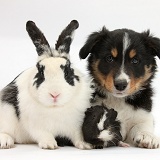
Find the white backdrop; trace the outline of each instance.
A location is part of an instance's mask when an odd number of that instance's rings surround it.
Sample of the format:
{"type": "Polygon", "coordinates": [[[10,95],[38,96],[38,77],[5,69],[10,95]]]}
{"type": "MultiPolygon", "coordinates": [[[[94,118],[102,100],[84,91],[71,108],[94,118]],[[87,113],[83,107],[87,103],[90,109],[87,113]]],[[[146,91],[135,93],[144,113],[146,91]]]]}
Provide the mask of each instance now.
{"type": "MultiPolygon", "coordinates": [[[[94,31],[99,30],[104,25],[110,30],[121,28],[129,28],[139,32],[149,29],[155,36],[160,37],[160,1],[158,0],[118,0],[11,0],[0,0],[0,89],[1,89],[17,76],[22,71],[31,66],[35,65],[37,55],[34,46],[29,38],[25,29],[25,25],[28,20],[32,20],[36,22],[37,26],[43,31],[49,42],[53,46],[53,48],[58,36],[62,30],[71,20],[75,19],[79,21],[80,25],[76,32],[75,38],[71,47],[71,58],[73,63],[85,73],[85,60],[80,61],[78,55],[79,50],[85,42],[87,35],[94,31]]],[[[160,94],[160,87],[159,83],[160,77],[160,71],[158,71],[157,76],[153,83],[155,88],[154,105],[153,113],[155,118],[155,133],[160,136],[160,94]]],[[[24,152],[24,154],[19,154],[23,157],[26,149],[31,154],[30,150],[34,150],[32,147],[36,148],[38,153],[42,154],[42,157],[47,153],[33,146],[17,146],[20,148],[13,149],[12,152],[8,151],[0,151],[0,156],[4,155],[5,159],[9,157],[9,153],[15,156],[18,155],[19,151],[24,152]]],[[[92,155],[98,152],[99,156],[108,157],[106,156],[103,149],[102,154],[97,151],[81,152],[79,158],[83,159],[85,154],[93,159],[98,157],[92,155]]],[[[125,157],[126,154],[125,150],[116,148],[117,149],[104,149],[110,153],[108,156],[114,157],[112,153],[113,151],[117,153],[117,157],[121,156],[125,157]]],[[[142,149],[135,149],[139,154],[139,157],[143,158],[143,155],[148,154],[148,159],[150,154],[154,152],[153,150],[148,152],[148,150],[144,151],[142,149]]],[[[57,157],[68,151],[68,153],[73,152],[69,147],[55,153],[57,157]]],[[[135,150],[134,148],[127,150],[127,154],[133,158],[135,154],[135,150]]],[[[79,153],[73,149],[74,155],[66,154],[65,159],[68,157],[71,159],[79,153]]],[[[160,69],[160,61],[157,59],[158,65],[160,69]]],[[[160,154],[160,150],[156,152],[156,154],[160,154]]],[[[50,158],[55,155],[50,154],[50,158]]]]}

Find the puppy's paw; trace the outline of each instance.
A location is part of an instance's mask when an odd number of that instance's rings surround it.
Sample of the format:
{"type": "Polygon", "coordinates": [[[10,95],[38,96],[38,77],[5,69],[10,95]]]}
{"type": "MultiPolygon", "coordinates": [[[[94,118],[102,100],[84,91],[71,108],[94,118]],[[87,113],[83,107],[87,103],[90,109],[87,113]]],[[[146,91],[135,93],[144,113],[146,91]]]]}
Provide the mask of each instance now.
{"type": "Polygon", "coordinates": [[[0,149],[7,149],[15,147],[14,146],[14,141],[12,137],[6,134],[2,133],[0,133],[0,149]]]}
{"type": "Polygon", "coordinates": [[[155,149],[160,147],[160,142],[159,138],[158,138],[152,134],[150,133],[145,132],[141,132],[137,134],[136,135],[133,139],[134,144],[137,146],[142,148],[155,149]]]}
{"type": "Polygon", "coordinates": [[[88,150],[93,148],[92,145],[91,145],[87,143],[82,141],[79,141],[74,144],[76,148],[80,149],[84,149],[82,150],[87,149],[88,149],[88,150]]]}
{"type": "Polygon", "coordinates": [[[52,140],[45,140],[47,141],[42,141],[38,143],[39,147],[43,149],[53,149],[51,150],[56,149],[58,148],[57,142],[54,140],[50,141],[52,140]]]}

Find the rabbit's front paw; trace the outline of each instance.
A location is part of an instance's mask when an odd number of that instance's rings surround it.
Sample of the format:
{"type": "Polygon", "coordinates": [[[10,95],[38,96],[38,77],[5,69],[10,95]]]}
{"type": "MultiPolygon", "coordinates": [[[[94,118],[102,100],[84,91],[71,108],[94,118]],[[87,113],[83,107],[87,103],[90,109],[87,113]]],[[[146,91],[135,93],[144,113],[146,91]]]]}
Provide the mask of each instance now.
{"type": "Polygon", "coordinates": [[[92,145],[91,145],[87,143],[82,141],[79,141],[75,143],[75,147],[79,149],[92,149],[93,148],[92,145]]]}
{"type": "Polygon", "coordinates": [[[39,147],[43,149],[57,149],[58,147],[57,142],[54,140],[50,141],[52,140],[45,140],[47,141],[43,141],[39,142],[39,147]]]}
{"type": "Polygon", "coordinates": [[[2,133],[0,133],[0,149],[6,149],[13,148],[14,144],[14,141],[12,137],[6,134],[2,133]]]}

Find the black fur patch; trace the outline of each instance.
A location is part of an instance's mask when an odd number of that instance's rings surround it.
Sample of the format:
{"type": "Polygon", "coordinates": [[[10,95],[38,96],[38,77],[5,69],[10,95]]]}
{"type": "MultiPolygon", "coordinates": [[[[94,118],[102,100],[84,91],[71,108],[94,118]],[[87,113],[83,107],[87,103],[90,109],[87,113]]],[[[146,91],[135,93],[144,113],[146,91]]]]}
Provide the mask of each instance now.
{"type": "MultiPolygon", "coordinates": [[[[92,98],[90,100],[91,103],[93,103],[97,101],[97,98],[100,99],[98,98],[103,99],[107,98],[107,96],[105,92],[100,89],[101,88],[103,87],[100,86],[93,85],[90,87],[94,89],[94,93],[92,93],[92,98]]],[[[96,83],[95,82],[95,84],[96,84],[96,83]]]]}
{"type": "Polygon", "coordinates": [[[93,145],[99,146],[103,146],[104,144],[105,143],[101,140],[97,138],[100,133],[100,131],[97,127],[97,123],[99,122],[103,115],[104,111],[103,107],[99,106],[100,107],[96,106],[94,107],[88,108],[86,112],[85,111],[85,116],[84,121],[82,126],[82,130],[84,139],[87,143],[89,143],[93,145]]]}
{"type": "Polygon", "coordinates": [[[28,21],[26,24],[26,29],[35,46],[38,54],[40,56],[44,54],[44,52],[47,52],[51,57],[52,55],[52,54],[49,44],[44,35],[36,25],[33,21],[28,21]]]}
{"type": "Polygon", "coordinates": [[[133,109],[137,109],[140,108],[145,110],[149,112],[152,110],[152,102],[151,98],[153,94],[152,90],[149,85],[145,90],[139,91],[140,92],[136,94],[132,97],[127,97],[126,99],[126,103],[127,103],[133,106],[135,108],[133,109]]]}
{"type": "Polygon", "coordinates": [[[18,118],[20,118],[19,115],[20,115],[19,106],[18,95],[19,93],[18,88],[15,82],[16,81],[13,81],[5,87],[2,91],[2,96],[1,98],[2,102],[5,102],[9,104],[14,106],[15,112],[18,118]]]}
{"type": "Polygon", "coordinates": [[[101,92],[98,90],[97,89],[94,93],[94,97],[97,96],[100,98],[106,98],[106,95],[102,92],[101,92]]]}
{"type": "Polygon", "coordinates": [[[60,147],[67,146],[73,146],[73,144],[71,140],[66,137],[57,136],[55,139],[56,139],[58,146],[62,146],[60,147]]]}
{"type": "Polygon", "coordinates": [[[39,64],[41,63],[37,63],[36,68],[37,66],[38,72],[35,76],[34,79],[36,79],[33,84],[34,86],[35,84],[37,88],[43,83],[45,79],[44,74],[45,66],[41,65],[39,64]]]}
{"type": "MultiPolygon", "coordinates": [[[[61,53],[65,53],[63,52],[68,53],[69,53],[70,49],[70,47],[69,47],[72,41],[73,40],[69,37],[63,40],[63,47],[61,49],[60,47],[58,51],[61,53]]],[[[62,42],[61,41],[61,43],[62,43],[62,42]]]]}
{"type": "Polygon", "coordinates": [[[75,84],[74,79],[78,80],[76,81],[80,81],[80,80],[79,76],[78,76],[74,74],[74,70],[75,69],[71,68],[71,65],[69,59],[64,67],[64,65],[61,65],[60,67],[64,72],[64,77],[67,83],[71,85],[72,86],[76,85],[75,84]]]}
{"type": "Polygon", "coordinates": [[[79,25],[78,21],[74,20],[72,20],[68,26],[63,30],[59,37],[57,42],[55,46],[55,49],[58,50],[59,53],[64,53],[64,52],[68,54],[70,50],[70,46],[72,41],[72,35],[73,31],[77,29],[79,26],[79,25]]]}

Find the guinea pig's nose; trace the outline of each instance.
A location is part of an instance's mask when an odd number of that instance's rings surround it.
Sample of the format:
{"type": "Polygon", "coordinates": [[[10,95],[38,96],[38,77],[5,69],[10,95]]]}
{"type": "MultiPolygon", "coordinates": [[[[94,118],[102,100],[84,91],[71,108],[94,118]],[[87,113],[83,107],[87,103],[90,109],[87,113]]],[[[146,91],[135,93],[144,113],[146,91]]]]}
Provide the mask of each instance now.
{"type": "Polygon", "coordinates": [[[119,81],[114,81],[114,85],[115,87],[118,91],[122,91],[125,90],[128,84],[126,80],[117,80],[119,81]]]}

